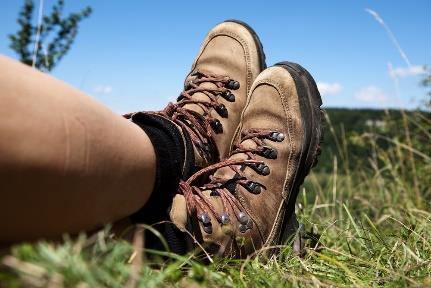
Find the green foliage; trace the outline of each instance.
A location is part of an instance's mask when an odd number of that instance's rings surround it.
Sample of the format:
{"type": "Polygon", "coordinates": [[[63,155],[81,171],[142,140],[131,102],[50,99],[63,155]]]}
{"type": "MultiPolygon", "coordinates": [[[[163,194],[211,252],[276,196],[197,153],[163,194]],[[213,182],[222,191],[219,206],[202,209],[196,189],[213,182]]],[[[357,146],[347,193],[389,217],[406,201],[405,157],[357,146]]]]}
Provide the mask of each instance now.
{"type": "MultiPolygon", "coordinates": [[[[422,84],[423,86],[427,87],[431,87],[431,74],[428,75],[428,76],[423,79],[422,84]]],[[[430,108],[431,110],[431,91],[429,91],[428,94],[430,96],[428,100],[425,104],[429,110],[430,108]]]]}
{"type": "Polygon", "coordinates": [[[431,86],[431,75],[430,75],[423,80],[423,85],[426,86],[431,86]]]}
{"type": "Polygon", "coordinates": [[[370,158],[374,157],[375,153],[372,143],[376,141],[377,146],[384,149],[388,149],[390,141],[395,141],[404,142],[408,141],[407,136],[409,136],[411,143],[416,149],[423,150],[424,153],[431,153],[431,146],[427,144],[427,140],[431,132],[429,122],[431,118],[431,114],[427,112],[417,111],[384,110],[362,109],[328,108],[326,111],[326,117],[325,136],[319,163],[315,170],[321,173],[330,173],[333,169],[333,161],[334,157],[342,161],[343,165],[339,167],[338,173],[345,174],[359,166],[365,169],[371,169],[369,162],[370,158]]]}
{"type": "Polygon", "coordinates": [[[53,6],[50,14],[43,17],[39,27],[36,25],[32,25],[32,21],[34,12],[34,4],[33,0],[25,0],[24,4],[19,14],[17,21],[20,27],[19,31],[14,35],[8,35],[11,42],[10,48],[16,52],[20,58],[21,62],[31,66],[33,65],[40,70],[45,71],[51,71],[67,53],[70,49],[77,35],[79,22],[90,16],[93,11],[89,6],[77,13],[72,13],[67,16],[63,16],[64,4],[64,0],[59,0],[53,6]]]}

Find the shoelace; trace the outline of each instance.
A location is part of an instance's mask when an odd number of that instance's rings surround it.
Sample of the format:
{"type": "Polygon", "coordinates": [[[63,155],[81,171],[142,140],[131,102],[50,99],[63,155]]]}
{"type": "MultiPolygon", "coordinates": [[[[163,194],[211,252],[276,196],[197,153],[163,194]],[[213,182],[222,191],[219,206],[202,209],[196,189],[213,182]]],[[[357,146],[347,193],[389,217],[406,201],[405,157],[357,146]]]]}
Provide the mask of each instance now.
{"type": "Polygon", "coordinates": [[[223,133],[223,128],[221,122],[216,118],[210,116],[210,109],[213,108],[222,118],[228,118],[228,111],[225,105],[218,101],[219,95],[230,102],[235,102],[235,97],[230,90],[237,90],[240,86],[239,82],[232,79],[227,76],[224,76],[197,71],[192,74],[195,78],[187,83],[185,89],[178,98],[176,103],[170,103],[160,114],[167,116],[174,122],[187,131],[190,136],[191,140],[200,153],[204,160],[211,163],[218,159],[218,154],[214,138],[215,134],[223,133]],[[186,108],[184,106],[190,104],[198,104],[205,113],[202,114],[186,108]],[[205,101],[194,99],[193,95],[199,92],[205,94],[210,101],[205,101]],[[212,83],[217,87],[213,88],[202,87],[201,83],[212,83]]]}
{"type": "MultiPolygon", "coordinates": [[[[221,96],[229,102],[235,102],[235,95],[230,91],[239,89],[240,85],[238,81],[232,79],[227,76],[218,75],[206,72],[196,71],[191,74],[194,79],[188,82],[184,90],[177,99],[177,103],[169,103],[165,109],[156,113],[169,118],[183,129],[187,131],[193,144],[198,150],[200,155],[206,162],[211,163],[215,162],[218,158],[218,153],[214,138],[215,134],[223,133],[223,128],[221,122],[216,118],[211,117],[210,110],[212,107],[222,118],[228,118],[228,111],[225,105],[218,101],[218,97],[221,96]],[[197,112],[186,108],[184,105],[193,104],[199,105],[204,112],[203,115],[197,112]],[[208,97],[210,101],[205,101],[194,99],[193,95],[199,92],[203,93],[208,97]],[[201,87],[201,83],[214,83],[216,88],[201,87]]],[[[123,114],[126,119],[130,119],[134,113],[123,114]]]]}
{"type": "Polygon", "coordinates": [[[239,228],[240,232],[244,233],[253,227],[253,223],[251,219],[243,209],[241,204],[238,199],[234,196],[237,184],[242,186],[251,193],[256,194],[261,193],[263,187],[266,191],[266,187],[260,183],[248,179],[244,172],[244,167],[249,167],[259,174],[265,176],[269,175],[270,171],[269,167],[262,161],[256,160],[255,154],[274,160],[277,156],[277,150],[265,144],[264,138],[275,142],[282,142],[285,138],[283,134],[277,131],[264,129],[249,129],[242,133],[241,143],[249,139],[255,142],[256,148],[248,148],[241,144],[237,145],[231,155],[241,153],[245,153],[249,158],[245,160],[238,160],[228,159],[205,168],[192,175],[187,181],[181,181],[179,187],[179,192],[184,195],[186,202],[188,215],[192,217],[196,215],[204,230],[208,234],[212,234],[212,223],[208,213],[211,213],[221,226],[229,224],[231,220],[228,211],[228,207],[233,211],[238,222],[240,223],[239,228]],[[218,170],[223,167],[228,167],[235,172],[235,177],[231,179],[217,178],[210,175],[210,183],[200,187],[192,185],[198,178],[212,171],[218,170]],[[210,201],[202,192],[206,190],[211,190],[211,196],[219,196],[222,202],[223,210],[221,214],[217,212],[214,206],[210,201]]]}

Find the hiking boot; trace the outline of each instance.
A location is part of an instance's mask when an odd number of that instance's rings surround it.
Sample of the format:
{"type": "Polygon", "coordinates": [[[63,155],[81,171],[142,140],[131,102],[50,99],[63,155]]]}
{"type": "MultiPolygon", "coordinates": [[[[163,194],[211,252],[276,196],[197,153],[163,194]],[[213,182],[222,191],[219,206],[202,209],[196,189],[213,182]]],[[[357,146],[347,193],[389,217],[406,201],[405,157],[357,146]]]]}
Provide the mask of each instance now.
{"type": "MultiPolygon", "coordinates": [[[[169,103],[163,111],[153,112],[139,112],[123,115],[143,129],[152,142],[156,158],[156,176],[153,192],[144,206],[130,217],[133,223],[141,223],[152,224],[161,223],[169,218],[168,213],[174,194],[177,190],[180,179],[186,179],[194,172],[227,157],[230,150],[231,143],[253,82],[262,70],[266,68],[265,57],[261,43],[255,32],[247,24],[234,20],[228,20],[214,27],[207,35],[187,77],[184,84],[184,89],[175,103],[169,103]]],[[[182,254],[185,250],[183,238],[170,222],[156,226],[167,240],[171,251],[182,254]]],[[[146,234],[146,246],[155,249],[164,249],[159,245],[160,241],[151,233],[146,234]]]]}
{"type": "MultiPolygon", "coordinates": [[[[243,258],[264,247],[285,243],[292,234],[292,222],[297,221],[294,217],[295,203],[299,188],[312,167],[317,163],[317,158],[320,153],[320,143],[322,132],[322,124],[321,99],[314,80],[306,70],[297,64],[286,62],[282,62],[263,71],[254,82],[236,134],[234,143],[229,158],[201,170],[193,175],[186,181],[181,181],[178,193],[174,198],[170,216],[172,221],[181,231],[189,233],[212,254],[237,258],[243,258]],[[209,180],[203,185],[196,184],[201,177],[209,175],[209,180]]],[[[271,249],[266,248],[266,254],[271,249]]]]}
{"type": "MultiPolygon", "coordinates": [[[[214,27],[207,35],[193,64],[190,72],[185,79],[184,89],[175,103],[170,103],[163,111],[155,112],[138,112],[156,117],[162,117],[178,127],[184,137],[188,138],[192,144],[192,160],[195,170],[209,165],[227,157],[229,152],[234,133],[239,123],[241,114],[247,100],[247,96],[254,80],[262,70],[266,68],[264,52],[258,36],[247,24],[236,20],[228,20],[214,27]]],[[[130,118],[143,117],[138,115],[130,114],[126,116],[130,118]]]]}

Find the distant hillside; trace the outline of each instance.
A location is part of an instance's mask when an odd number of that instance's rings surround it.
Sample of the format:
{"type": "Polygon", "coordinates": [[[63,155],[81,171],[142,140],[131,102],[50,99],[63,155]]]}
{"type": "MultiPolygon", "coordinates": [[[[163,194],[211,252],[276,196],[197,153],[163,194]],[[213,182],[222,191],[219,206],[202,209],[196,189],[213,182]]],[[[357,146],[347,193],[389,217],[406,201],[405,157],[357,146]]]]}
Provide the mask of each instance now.
{"type": "MultiPolygon", "coordinates": [[[[369,133],[375,133],[389,137],[399,134],[405,130],[402,124],[402,115],[400,110],[351,109],[339,108],[326,108],[325,111],[329,119],[325,124],[325,136],[322,145],[322,154],[319,159],[319,163],[315,170],[319,172],[331,172],[333,169],[333,160],[336,155],[339,161],[344,158],[347,158],[350,169],[356,166],[365,164],[371,155],[371,146],[363,141],[369,133]],[[347,144],[348,149],[345,149],[347,144]],[[333,129],[331,133],[331,126],[333,129]]],[[[407,110],[406,114],[409,119],[409,126],[415,126],[415,115],[417,112],[407,110]]],[[[380,143],[384,145],[388,143],[380,143]]]]}

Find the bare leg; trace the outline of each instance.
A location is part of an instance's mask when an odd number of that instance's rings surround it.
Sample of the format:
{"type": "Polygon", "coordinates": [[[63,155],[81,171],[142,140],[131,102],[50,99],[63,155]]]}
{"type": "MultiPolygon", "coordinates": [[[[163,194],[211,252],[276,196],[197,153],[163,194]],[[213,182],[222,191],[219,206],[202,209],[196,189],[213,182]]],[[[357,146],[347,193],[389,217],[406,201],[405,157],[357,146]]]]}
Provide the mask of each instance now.
{"type": "Polygon", "coordinates": [[[151,194],[155,176],[155,157],[152,145],[146,134],[138,127],[77,90],[49,76],[0,55],[0,243],[58,236],[65,232],[72,233],[92,229],[127,216],[141,208],[151,194]]]}

